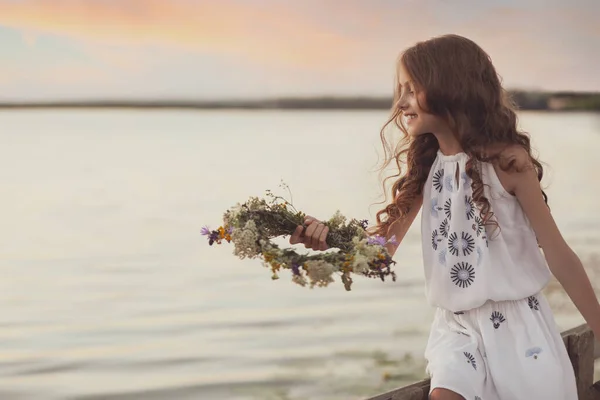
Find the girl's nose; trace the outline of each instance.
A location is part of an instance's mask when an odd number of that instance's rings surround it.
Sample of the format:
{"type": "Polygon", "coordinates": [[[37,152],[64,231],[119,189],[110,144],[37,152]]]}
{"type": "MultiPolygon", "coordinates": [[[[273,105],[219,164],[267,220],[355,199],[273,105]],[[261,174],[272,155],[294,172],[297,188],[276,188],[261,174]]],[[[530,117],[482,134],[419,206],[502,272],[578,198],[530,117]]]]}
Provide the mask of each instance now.
{"type": "Polygon", "coordinates": [[[397,104],[398,108],[403,111],[406,110],[407,106],[407,102],[406,101],[405,96],[403,96],[399,98],[397,104]]]}

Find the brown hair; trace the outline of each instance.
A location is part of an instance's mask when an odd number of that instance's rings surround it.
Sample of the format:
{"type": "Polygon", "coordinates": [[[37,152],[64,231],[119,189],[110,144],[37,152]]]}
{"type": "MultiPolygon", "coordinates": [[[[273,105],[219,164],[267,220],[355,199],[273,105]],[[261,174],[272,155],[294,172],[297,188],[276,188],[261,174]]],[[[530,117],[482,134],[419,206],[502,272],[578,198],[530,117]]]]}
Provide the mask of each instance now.
{"type": "MultiPolygon", "coordinates": [[[[515,160],[500,156],[501,151],[510,145],[518,145],[527,151],[540,181],[543,175],[543,166],[531,154],[530,138],[526,133],[517,129],[516,107],[503,87],[489,56],[473,41],[457,35],[445,35],[418,43],[404,51],[397,62],[402,64],[414,83],[417,93],[424,94],[426,104],[420,106],[429,113],[442,117],[448,124],[469,159],[466,165],[466,173],[472,179],[473,201],[480,209],[483,223],[499,226],[493,217],[489,201],[484,195],[483,184],[478,166],[480,162],[494,162],[503,170],[519,170],[515,160]]],[[[398,172],[383,179],[383,188],[389,179],[397,178],[391,189],[393,201],[376,214],[377,225],[368,230],[373,234],[386,235],[393,222],[407,215],[416,197],[421,195],[439,147],[436,137],[431,132],[414,137],[409,136],[402,122],[402,111],[399,104],[402,86],[396,81],[391,116],[379,133],[385,150],[382,171],[395,159],[398,172]],[[391,147],[384,134],[387,127],[392,123],[402,131],[403,137],[395,148],[391,147]],[[402,163],[406,169],[404,173],[402,163]]],[[[542,192],[546,203],[548,197],[542,192]]]]}

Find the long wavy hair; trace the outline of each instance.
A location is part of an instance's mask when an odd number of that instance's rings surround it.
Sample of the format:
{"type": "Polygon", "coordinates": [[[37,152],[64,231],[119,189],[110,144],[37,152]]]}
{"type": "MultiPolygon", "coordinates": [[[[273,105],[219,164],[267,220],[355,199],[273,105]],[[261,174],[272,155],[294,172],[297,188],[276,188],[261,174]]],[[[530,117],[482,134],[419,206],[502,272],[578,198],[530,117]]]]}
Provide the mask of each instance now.
{"type": "MultiPolygon", "coordinates": [[[[419,103],[421,109],[444,119],[462,148],[469,158],[466,165],[466,173],[472,179],[473,201],[478,206],[484,225],[498,225],[485,194],[479,166],[481,162],[493,162],[505,171],[522,170],[513,159],[500,156],[505,147],[518,145],[527,151],[540,181],[543,175],[543,166],[532,154],[529,135],[517,128],[516,107],[504,88],[488,54],[472,40],[456,35],[445,35],[420,42],[402,52],[398,60],[405,69],[414,83],[417,94],[424,95],[416,98],[424,98],[426,104],[419,103]]],[[[384,159],[381,172],[394,160],[398,172],[383,179],[384,194],[387,181],[395,178],[391,191],[393,201],[376,214],[377,225],[368,229],[371,234],[387,235],[392,224],[407,215],[417,196],[421,195],[439,147],[437,139],[431,132],[414,137],[410,137],[402,120],[402,111],[399,103],[402,87],[396,76],[393,104],[390,117],[381,130],[380,134],[384,149],[384,159]],[[385,138],[385,131],[392,124],[401,130],[403,136],[394,148],[385,138]]],[[[546,203],[547,195],[542,191],[546,203]]]]}

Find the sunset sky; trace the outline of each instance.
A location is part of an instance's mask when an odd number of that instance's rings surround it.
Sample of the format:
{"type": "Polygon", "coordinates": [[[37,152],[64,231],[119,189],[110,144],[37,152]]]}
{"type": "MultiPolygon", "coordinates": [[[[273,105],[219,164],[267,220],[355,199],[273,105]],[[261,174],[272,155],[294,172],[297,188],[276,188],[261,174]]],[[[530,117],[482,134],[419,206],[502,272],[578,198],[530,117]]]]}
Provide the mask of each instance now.
{"type": "Polygon", "coordinates": [[[558,90],[600,90],[600,0],[488,0],[129,0],[0,0],[0,100],[23,99],[120,98],[187,98],[210,99],[318,95],[386,95],[391,93],[395,60],[402,49],[420,40],[446,33],[457,33],[473,39],[490,54],[507,87],[514,88],[558,90]]]}

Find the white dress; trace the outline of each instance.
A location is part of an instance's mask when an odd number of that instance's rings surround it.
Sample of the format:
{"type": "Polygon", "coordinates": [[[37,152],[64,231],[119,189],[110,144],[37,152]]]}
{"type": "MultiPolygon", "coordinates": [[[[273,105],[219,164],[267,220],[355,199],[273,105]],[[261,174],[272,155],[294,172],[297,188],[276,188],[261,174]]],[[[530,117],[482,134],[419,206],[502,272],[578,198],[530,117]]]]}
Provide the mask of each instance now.
{"type": "Polygon", "coordinates": [[[480,163],[479,168],[484,185],[484,192],[489,201],[499,228],[482,225],[480,211],[473,203],[471,181],[465,171],[468,156],[464,153],[447,156],[438,151],[423,192],[422,229],[424,265],[428,300],[436,309],[425,354],[428,364],[427,370],[431,377],[431,388],[445,388],[456,392],[469,400],[527,400],[534,399],[557,400],[577,400],[577,394],[573,369],[551,311],[541,292],[550,279],[550,273],[544,257],[538,246],[535,234],[518,201],[503,188],[491,163],[480,163]]]}

